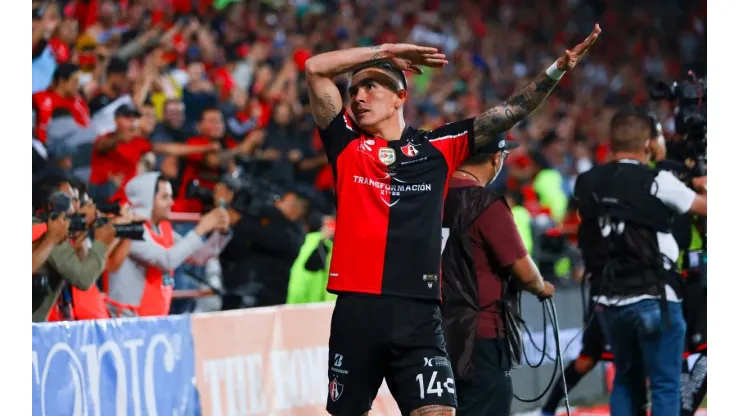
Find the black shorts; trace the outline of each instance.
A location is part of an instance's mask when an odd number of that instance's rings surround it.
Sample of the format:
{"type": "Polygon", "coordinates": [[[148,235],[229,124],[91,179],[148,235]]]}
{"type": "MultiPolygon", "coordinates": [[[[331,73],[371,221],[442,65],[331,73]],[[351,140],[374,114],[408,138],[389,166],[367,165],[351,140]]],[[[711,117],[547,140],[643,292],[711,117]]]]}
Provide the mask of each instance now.
{"type": "Polygon", "coordinates": [[[457,406],[453,373],[446,350],[439,305],[433,302],[391,297],[355,294],[340,294],[333,312],[329,345],[329,384],[326,410],[332,415],[345,416],[358,416],[370,409],[384,378],[401,411],[405,415],[418,408],[429,405],[457,406]]]}
{"type": "Polygon", "coordinates": [[[508,349],[508,342],[504,339],[476,339],[474,347],[473,358],[475,369],[475,375],[472,380],[459,380],[457,384],[458,392],[458,409],[456,415],[461,416],[509,416],[513,399],[513,388],[510,374],[511,364],[508,349]]]}
{"type": "Polygon", "coordinates": [[[590,316],[586,323],[582,338],[582,348],[579,357],[588,358],[596,362],[601,361],[613,361],[613,355],[604,335],[601,326],[598,321],[598,317],[594,315],[593,310],[590,316]]]}
{"type": "Polygon", "coordinates": [[[686,336],[686,353],[693,354],[706,350],[707,346],[707,295],[706,286],[698,279],[690,282],[686,282],[682,289],[683,298],[682,305],[683,312],[687,327],[686,336]]]}

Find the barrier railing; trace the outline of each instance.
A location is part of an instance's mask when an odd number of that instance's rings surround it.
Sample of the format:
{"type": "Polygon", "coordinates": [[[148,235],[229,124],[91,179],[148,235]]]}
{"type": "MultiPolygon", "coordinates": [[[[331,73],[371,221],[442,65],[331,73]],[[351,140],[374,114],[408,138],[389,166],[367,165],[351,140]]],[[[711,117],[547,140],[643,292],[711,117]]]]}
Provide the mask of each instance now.
{"type": "MultiPolygon", "coordinates": [[[[218,416],[235,415],[326,415],[328,339],[333,303],[249,309],[244,310],[154,318],[68,322],[33,325],[33,414],[45,416],[202,415],[218,416]]],[[[580,349],[580,315],[572,297],[578,297],[578,292],[561,291],[556,301],[561,317],[561,342],[566,345],[576,338],[564,355],[565,360],[575,359],[580,349]]],[[[546,384],[551,374],[552,362],[548,360],[538,370],[518,369],[512,372],[515,390],[521,397],[534,397],[546,384]]],[[[538,301],[524,297],[523,311],[533,331],[534,344],[525,339],[527,353],[532,361],[540,356],[538,349],[544,336],[538,301]]],[[[372,415],[399,415],[398,409],[384,383],[373,407],[372,415]]],[[[593,397],[605,393],[603,371],[597,370],[579,390],[577,396],[593,397]]],[[[555,356],[552,330],[547,332],[549,355],[555,356]]],[[[523,404],[515,402],[515,410],[525,409],[523,404]]]]}

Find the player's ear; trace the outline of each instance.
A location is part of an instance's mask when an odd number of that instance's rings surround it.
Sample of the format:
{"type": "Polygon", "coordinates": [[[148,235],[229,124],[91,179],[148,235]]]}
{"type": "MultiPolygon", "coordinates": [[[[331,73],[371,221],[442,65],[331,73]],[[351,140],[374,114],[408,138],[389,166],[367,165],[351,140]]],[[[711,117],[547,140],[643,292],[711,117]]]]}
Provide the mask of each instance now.
{"type": "Polygon", "coordinates": [[[400,89],[396,94],[395,107],[398,108],[402,108],[408,96],[408,94],[406,90],[400,89]]]}

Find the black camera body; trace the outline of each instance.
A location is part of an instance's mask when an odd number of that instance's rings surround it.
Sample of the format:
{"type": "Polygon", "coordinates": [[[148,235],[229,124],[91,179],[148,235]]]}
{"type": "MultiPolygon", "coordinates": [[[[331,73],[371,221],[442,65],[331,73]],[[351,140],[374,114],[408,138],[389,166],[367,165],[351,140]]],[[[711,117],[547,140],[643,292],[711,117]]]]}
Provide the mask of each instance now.
{"type": "Polygon", "coordinates": [[[668,100],[675,104],[676,111],[675,116],[676,133],[681,136],[682,140],[670,142],[667,148],[669,158],[683,162],[687,160],[693,161],[693,167],[690,174],[691,177],[698,177],[707,175],[707,137],[706,133],[707,123],[707,95],[706,82],[703,78],[697,79],[693,72],[689,71],[687,80],[675,82],[671,85],[661,81],[653,82],[650,93],[652,99],[659,100],[668,100]]]}
{"type": "MultiPolygon", "coordinates": [[[[65,213],[69,212],[72,206],[72,200],[69,196],[62,192],[55,192],[50,195],[47,204],[47,214],[50,218],[54,219],[65,213]]],[[[76,213],[67,215],[70,221],[69,230],[70,233],[88,232],[92,235],[95,229],[105,225],[110,221],[107,217],[97,217],[92,227],[88,227],[84,214],[76,213]]],[[[144,232],[144,221],[127,224],[114,224],[113,226],[116,232],[116,236],[124,239],[139,240],[143,240],[144,232]]],[[[120,211],[120,208],[115,208],[111,205],[110,211],[116,210],[120,211]]]]}
{"type": "MultiPolygon", "coordinates": [[[[257,215],[266,207],[271,206],[280,198],[284,191],[281,187],[269,181],[246,174],[242,174],[237,176],[227,174],[220,178],[219,182],[223,183],[235,194],[230,207],[241,213],[257,215]]],[[[214,199],[212,190],[203,187],[197,179],[186,184],[186,198],[193,198],[198,199],[204,206],[216,206],[217,202],[214,199]]]]}

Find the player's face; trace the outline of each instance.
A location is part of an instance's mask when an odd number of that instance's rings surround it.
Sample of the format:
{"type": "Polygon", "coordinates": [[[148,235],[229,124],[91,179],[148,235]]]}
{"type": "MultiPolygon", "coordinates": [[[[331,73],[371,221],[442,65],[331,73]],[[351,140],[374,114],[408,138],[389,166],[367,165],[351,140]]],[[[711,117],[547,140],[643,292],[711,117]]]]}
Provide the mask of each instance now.
{"type": "Polygon", "coordinates": [[[365,130],[372,132],[374,126],[395,116],[403,105],[406,95],[406,90],[399,90],[395,80],[384,72],[373,69],[367,69],[356,74],[352,81],[352,85],[349,90],[352,113],[359,126],[365,130]]]}

